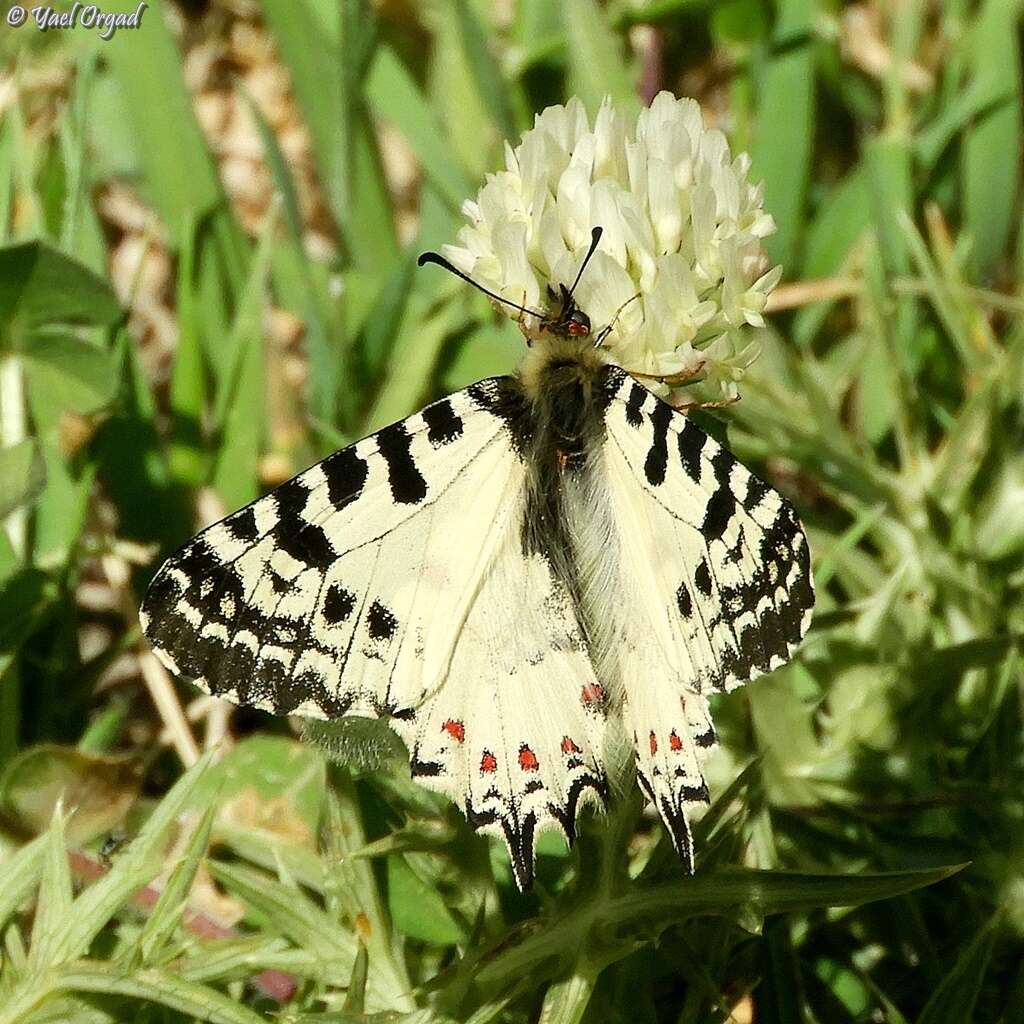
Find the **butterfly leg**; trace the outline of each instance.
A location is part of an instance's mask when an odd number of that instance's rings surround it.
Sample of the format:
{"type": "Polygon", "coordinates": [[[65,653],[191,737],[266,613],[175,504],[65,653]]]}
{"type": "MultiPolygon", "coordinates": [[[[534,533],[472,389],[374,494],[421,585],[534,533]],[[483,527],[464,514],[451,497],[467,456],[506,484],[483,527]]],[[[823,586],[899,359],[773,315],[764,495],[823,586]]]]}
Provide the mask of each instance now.
{"type": "Polygon", "coordinates": [[[671,406],[675,411],[686,413],[693,410],[697,410],[713,408],[723,408],[735,404],[741,399],[738,395],[731,398],[712,401],[702,401],[686,402],[678,404],[672,404],[671,406]]]}
{"type": "Polygon", "coordinates": [[[653,374],[637,371],[628,371],[632,377],[644,380],[653,380],[671,387],[680,387],[699,382],[703,379],[702,375],[705,363],[701,361],[691,370],[681,371],[675,374],[653,374]]]}
{"type": "Polygon", "coordinates": [[[635,300],[640,298],[640,293],[636,293],[620,305],[609,324],[606,325],[597,335],[594,342],[594,348],[599,348],[614,328],[620,315],[627,306],[635,300]]]}

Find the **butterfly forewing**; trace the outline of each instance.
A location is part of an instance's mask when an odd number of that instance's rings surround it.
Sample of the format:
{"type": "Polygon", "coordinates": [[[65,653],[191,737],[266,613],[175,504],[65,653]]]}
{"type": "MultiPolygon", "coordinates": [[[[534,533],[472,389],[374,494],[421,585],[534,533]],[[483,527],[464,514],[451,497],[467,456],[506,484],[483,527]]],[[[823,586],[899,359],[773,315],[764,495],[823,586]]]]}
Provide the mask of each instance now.
{"type": "Polygon", "coordinates": [[[413,639],[401,608],[413,601],[417,587],[442,586],[446,558],[427,556],[429,529],[402,531],[403,523],[422,516],[452,494],[470,465],[492,474],[496,462],[513,463],[503,423],[482,405],[496,382],[485,381],[332,455],[268,495],[205,530],[165,563],[150,587],[142,607],[142,622],[157,654],[172,669],[212,693],[247,705],[323,717],[341,714],[379,685],[390,674],[384,650],[398,650],[413,639]],[[392,537],[391,558],[383,556],[381,540],[392,537]]]}

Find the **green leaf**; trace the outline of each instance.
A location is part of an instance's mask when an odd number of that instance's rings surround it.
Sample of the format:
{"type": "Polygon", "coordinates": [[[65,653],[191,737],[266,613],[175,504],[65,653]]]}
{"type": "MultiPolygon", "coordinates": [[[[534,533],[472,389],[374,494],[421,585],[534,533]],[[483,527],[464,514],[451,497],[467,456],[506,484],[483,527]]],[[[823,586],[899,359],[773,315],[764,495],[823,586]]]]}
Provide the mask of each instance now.
{"type": "Polygon", "coordinates": [[[38,443],[32,440],[26,440],[0,450],[0,520],[5,519],[15,510],[32,504],[46,486],[46,469],[38,443]]]}
{"type": "Polygon", "coordinates": [[[448,909],[437,889],[426,882],[410,867],[404,856],[397,854],[387,857],[388,895],[388,905],[396,929],[412,937],[427,942],[448,945],[464,942],[467,936],[448,909]]]}
{"type": "Polygon", "coordinates": [[[714,35],[723,42],[737,44],[751,44],[765,37],[768,27],[765,6],[760,0],[725,0],[716,5],[711,14],[711,28],[714,35]]]}
{"type": "Polygon", "coordinates": [[[763,968],[763,979],[756,993],[757,1017],[759,1024],[802,1024],[807,1019],[802,1006],[803,989],[800,961],[793,947],[789,921],[784,919],[771,922],[766,928],[759,944],[763,968]]]}
{"type": "Polygon", "coordinates": [[[487,376],[509,374],[515,371],[521,359],[522,351],[522,338],[509,321],[504,321],[500,327],[489,321],[471,327],[466,335],[460,339],[456,354],[449,364],[445,366],[443,376],[443,391],[452,391],[463,388],[487,376]]]}
{"type": "Polygon", "coordinates": [[[56,591],[47,575],[37,569],[27,568],[8,576],[0,587],[0,652],[14,652],[40,620],[50,604],[56,598],[56,591]]]}
{"type": "Polygon", "coordinates": [[[648,913],[655,922],[658,918],[676,919],[676,915],[684,916],[732,906],[748,905],[765,915],[827,907],[851,907],[895,896],[934,884],[961,871],[965,864],[915,870],[843,875],[740,869],[726,870],[668,885],[659,886],[612,901],[606,913],[609,921],[642,923],[648,913]]]}
{"type": "Polygon", "coordinates": [[[43,325],[59,323],[101,326],[111,326],[121,318],[122,311],[109,285],[80,263],[40,241],[32,241],[0,249],[0,345],[10,345],[12,325],[17,322],[19,334],[43,325]]]}
{"type": "Polygon", "coordinates": [[[414,253],[406,253],[397,263],[375,299],[374,304],[366,318],[358,342],[363,367],[367,381],[372,382],[378,381],[390,358],[401,326],[416,269],[416,262],[414,253]]]}
{"type": "Polygon", "coordinates": [[[84,414],[94,412],[111,402],[117,390],[117,377],[114,360],[109,352],[70,334],[48,333],[34,335],[24,347],[23,353],[28,401],[36,422],[44,429],[56,423],[64,411],[71,411],[84,414]]]}
{"type": "Polygon", "coordinates": [[[314,847],[322,811],[325,788],[325,767],[323,759],[318,752],[292,739],[280,736],[258,735],[246,738],[233,747],[210,773],[208,785],[217,787],[226,817],[235,825],[248,827],[253,833],[272,835],[298,845],[314,847]]]}
{"type": "Polygon", "coordinates": [[[504,950],[476,971],[476,980],[489,991],[508,983],[577,945],[582,935],[597,927],[611,927],[620,937],[632,931],[639,936],[654,936],[668,926],[695,916],[721,914],[732,911],[760,916],[830,907],[848,907],[888,898],[933,884],[961,871],[965,864],[912,871],[867,874],[835,875],[741,869],[717,871],[671,883],[644,888],[613,899],[602,906],[586,906],[566,918],[549,922],[543,932],[528,937],[515,947],[504,950]]]}
{"type": "Polygon", "coordinates": [[[368,954],[365,946],[360,944],[356,959],[348,986],[345,1000],[343,1006],[343,1012],[357,1018],[364,1014],[365,995],[367,979],[368,961],[368,954]]]}
{"type": "MultiPolygon", "coordinates": [[[[855,255],[857,242],[865,232],[870,216],[869,194],[866,186],[864,168],[860,166],[829,190],[807,231],[802,271],[805,278],[829,277],[840,273],[855,255]]],[[[810,345],[835,303],[829,302],[817,302],[797,312],[793,333],[799,344],[805,347],[810,345]]]]}
{"type": "Polygon", "coordinates": [[[254,499],[258,493],[258,460],[263,446],[266,398],[266,358],[263,334],[263,315],[267,300],[267,280],[274,233],[277,219],[271,210],[265,219],[258,248],[251,261],[247,280],[227,342],[228,358],[216,395],[214,423],[224,429],[212,484],[222,497],[227,508],[237,508],[254,499]]]}
{"type": "Polygon", "coordinates": [[[346,154],[350,151],[353,134],[350,105],[346,97],[343,66],[338,55],[340,50],[338,7],[328,8],[329,16],[319,24],[315,5],[302,0],[266,0],[263,9],[277,48],[289,72],[292,86],[311,134],[321,180],[324,184],[332,213],[343,231],[348,231],[351,173],[346,154]]]}
{"type": "Polygon", "coordinates": [[[202,449],[202,419],[204,411],[206,386],[201,337],[200,313],[195,278],[195,254],[198,242],[194,219],[189,214],[182,229],[180,257],[177,279],[177,297],[178,335],[171,381],[169,401],[173,419],[171,444],[168,458],[169,468],[175,479],[196,487],[204,480],[206,467],[202,449]]]}
{"type": "Polygon", "coordinates": [[[515,132],[509,102],[509,89],[501,74],[501,64],[491,47],[486,31],[469,0],[456,0],[454,7],[464,58],[483,104],[504,137],[511,138],[515,132]]]}

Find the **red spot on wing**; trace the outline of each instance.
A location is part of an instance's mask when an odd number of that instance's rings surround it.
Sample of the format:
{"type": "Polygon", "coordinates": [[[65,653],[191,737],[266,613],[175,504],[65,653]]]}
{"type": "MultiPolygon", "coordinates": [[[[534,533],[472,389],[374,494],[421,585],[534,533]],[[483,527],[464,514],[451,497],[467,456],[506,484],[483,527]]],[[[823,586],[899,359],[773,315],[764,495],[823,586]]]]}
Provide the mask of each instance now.
{"type": "Polygon", "coordinates": [[[670,746],[673,751],[678,751],[682,749],[682,742],[676,731],[674,729],[670,735],[669,742],[670,740],[670,746]]]}
{"type": "Polygon", "coordinates": [[[654,731],[652,730],[649,735],[650,752],[652,756],[656,754],[658,749],[658,742],[654,731]]]}
{"type": "Polygon", "coordinates": [[[485,750],[482,755],[480,769],[481,773],[494,773],[497,769],[497,761],[495,756],[489,751],[485,750]]]}
{"type": "Polygon", "coordinates": [[[581,749],[569,736],[565,736],[561,743],[561,749],[564,754],[580,753],[581,749]]]}
{"type": "Polygon", "coordinates": [[[585,685],[582,689],[581,694],[581,699],[585,706],[596,706],[602,704],[604,697],[604,689],[598,684],[594,683],[585,685]]]}
{"type": "Polygon", "coordinates": [[[442,727],[443,731],[447,732],[451,737],[459,743],[463,743],[465,738],[465,730],[463,722],[458,720],[449,719],[444,722],[442,727]]]}
{"type": "Polygon", "coordinates": [[[539,768],[539,761],[528,745],[523,744],[520,748],[519,753],[519,764],[521,769],[525,771],[537,771],[539,768]]]}

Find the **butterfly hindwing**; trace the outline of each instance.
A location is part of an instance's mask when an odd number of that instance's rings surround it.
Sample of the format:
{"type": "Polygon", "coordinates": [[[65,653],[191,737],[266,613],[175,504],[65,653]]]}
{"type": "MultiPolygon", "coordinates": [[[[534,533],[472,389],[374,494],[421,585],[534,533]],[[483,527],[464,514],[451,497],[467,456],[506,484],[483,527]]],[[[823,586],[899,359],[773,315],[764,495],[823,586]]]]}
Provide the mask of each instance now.
{"type": "Polygon", "coordinates": [[[708,693],[731,689],[785,663],[808,627],[813,599],[808,544],[792,507],[699,428],[624,373],[613,371],[614,396],[605,413],[604,461],[614,516],[622,543],[622,585],[637,612],[625,618],[623,678],[625,724],[634,742],[639,778],[664,819],[684,860],[690,859],[686,806],[709,800],[700,764],[715,740],[707,705],[708,693]]]}

